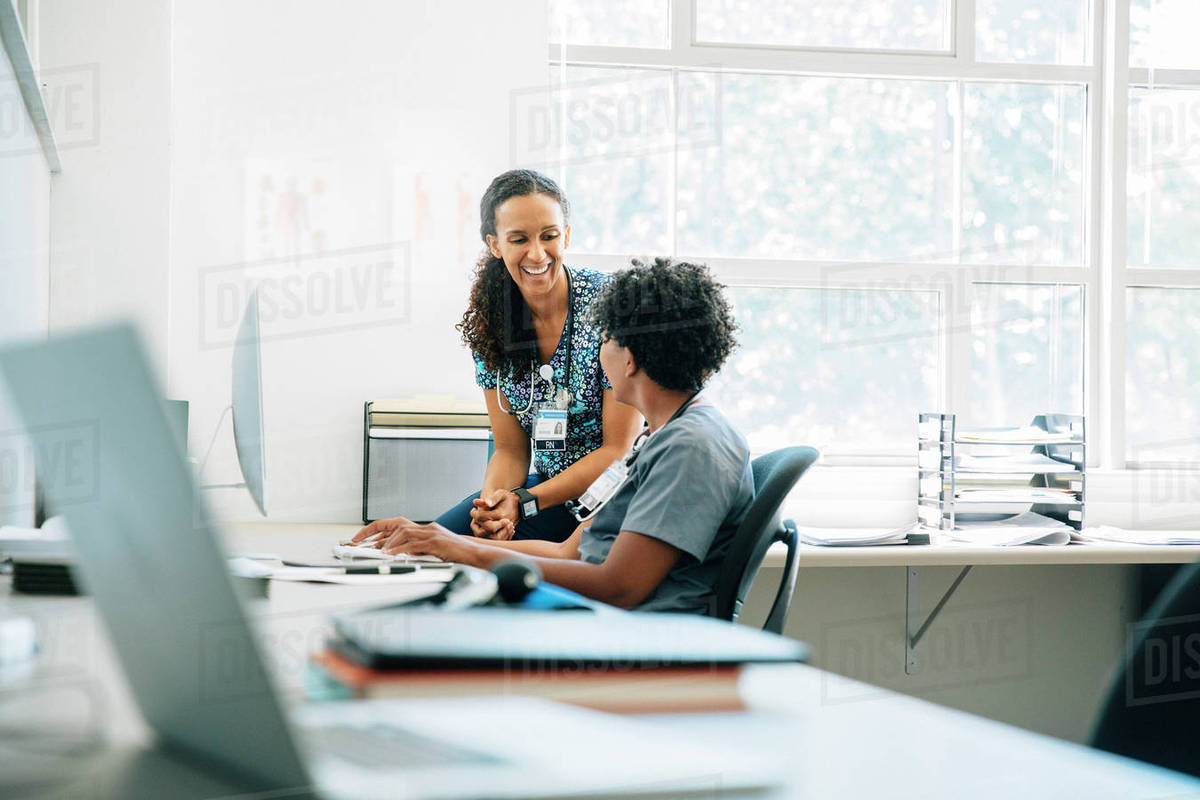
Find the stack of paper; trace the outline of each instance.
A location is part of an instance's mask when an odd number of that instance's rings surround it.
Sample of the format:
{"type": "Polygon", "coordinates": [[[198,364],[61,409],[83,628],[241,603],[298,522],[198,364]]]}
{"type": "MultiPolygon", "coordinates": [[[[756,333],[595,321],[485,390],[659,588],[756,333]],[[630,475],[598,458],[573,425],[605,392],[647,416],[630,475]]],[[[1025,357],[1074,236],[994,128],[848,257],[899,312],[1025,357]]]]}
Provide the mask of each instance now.
{"type": "Polygon", "coordinates": [[[1078,502],[1077,492],[1067,489],[1039,487],[1016,487],[1014,488],[958,489],[956,495],[959,500],[968,502],[997,503],[1066,504],[1078,502]]]}
{"type": "Polygon", "coordinates": [[[958,431],[957,436],[958,441],[969,442],[977,441],[984,442],[1045,443],[1055,443],[1077,441],[1078,437],[1070,432],[1052,432],[1031,426],[1006,428],[988,428],[958,431]]]}
{"type": "Polygon", "coordinates": [[[1200,531],[1174,530],[1132,531],[1109,526],[1099,526],[1074,534],[1077,540],[1083,542],[1091,542],[1154,545],[1200,545],[1200,531]]]}
{"type": "Polygon", "coordinates": [[[1062,522],[1033,512],[1025,512],[1014,516],[998,518],[989,517],[981,519],[960,515],[956,519],[956,529],[947,533],[955,540],[973,544],[993,546],[1010,546],[1030,544],[1047,545],[1064,545],[1069,543],[1074,529],[1062,522]]]}
{"type": "Polygon", "coordinates": [[[279,561],[269,562],[242,557],[232,557],[227,562],[231,574],[238,577],[304,582],[313,582],[358,585],[379,585],[383,583],[446,583],[454,577],[455,571],[449,568],[433,568],[421,569],[415,566],[411,572],[373,573],[360,573],[348,574],[344,567],[322,567],[288,566],[279,561]]]}
{"type": "Polygon", "coordinates": [[[11,526],[0,527],[0,559],[16,556],[46,556],[64,558],[72,558],[74,551],[64,517],[55,516],[46,520],[40,529],[11,526]]]}
{"type": "Polygon", "coordinates": [[[1022,453],[1020,454],[997,455],[991,454],[983,455],[965,454],[956,456],[955,461],[956,471],[963,473],[1039,473],[1070,471],[1078,471],[1072,464],[1056,460],[1039,453],[1022,453]]]}
{"type": "Polygon", "coordinates": [[[820,546],[865,546],[907,544],[907,534],[917,529],[919,523],[913,523],[892,531],[877,528],[851,529],[797,528],[800,540],[804,544],[820,546]]]}

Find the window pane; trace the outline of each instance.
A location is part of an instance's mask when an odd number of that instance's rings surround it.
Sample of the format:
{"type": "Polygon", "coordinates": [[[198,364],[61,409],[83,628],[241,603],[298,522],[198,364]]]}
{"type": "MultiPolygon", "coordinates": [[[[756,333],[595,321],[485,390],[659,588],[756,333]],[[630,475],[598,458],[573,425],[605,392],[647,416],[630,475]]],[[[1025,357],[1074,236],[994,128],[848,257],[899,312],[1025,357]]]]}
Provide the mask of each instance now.
{"type": "Polygon", "coordinates": [[[1088,0],[978,0],[976,7],[976,58],[981,61],[1061,64],[1084,64],[1087,58],[1087,45],[1090,34],[1088,0]]]}
{"type": "Polygon", "coordinates": [[[1127,297],[1126,376],[1126,422],[1129,461],[1194,461],[1200,457],[1200,339],[1200,289],[1130,288],[1127,297]]]}
{"type": "Polygon", "coordinates": [[[556,44],[658,48],[669,48],[669,0],[549,0],[549,40],[556,44]]]}
{"type": "Polygon", "coordinates": [[[932,51],[949,51],[950,0],[806,0],[698,0],[696,10],[697,38],[699,42],[771,45],[822,48],[885,49],[932,51]]]}
{"type": "Polygon", "coordinates": [[[1083,188],[1085,89],[1079,85],[970,83],[965,90],[963,219],[962,226],[963,261],[1056,265],[1079,265],[1083,263],[1083,188]]]}
{"type": "Polygon", "coordinates": [[[916,414],[934,407],[938,374],[938,296],[936,292],[841,290],[736,287],[729,290],[740,327],[740,346],[705,392],[747,437],[754,452],[765,452],[792,444],[812,444],[827,452],[912,453],[916,414]]]}
{"type": "Polygon", "coordinates": [[[1130,88],[1129,159],[1127,178],[1127,263],[1131,266],[1160,267],[1200,267],[1200,225],[1197,221],[1197,210],[1200,206],[1200,90],[1130,88]]]}
{"type": "Polygon", "coordinates": [[[670,71],[571,67],[564,77],[558,69],[552,69],[550,90],[516,94],[513,105],[513,154],[517,165],[541,170],[559,180],[571,203],[571,250],[576,253],[669,253],[668,216],[675,114],[670,71]]]}
{"type": "Polygon", "coordinates": [[[972,357],[971,364],[970,426],[1008,426],[1028,424],[1038,413],[1083,413],[1083,292],[1079,285],[1022,285],[976,284],[972,287],[971,322],[972,357]]]}
{"type": "Polygon", "coordinates": [[[560,181],[571,203],[571,250],[577,253],[666,254],[670,248],[667,228],[669,181],[669,159],[665,154],[568,165],[560,181]]]}
{"type": "Polygon", "coordinates": [[[678,162],[678,250],[682,253],[710,256],[853,260],[934,259],[953,252],[953,168],[950,82],[756,75],[680,73],[680,91],[696,98],[717,97],[716,136],[708,136],[702,119],[695,125],[699,133],[681,145],[678,162]]]}
{"type": "Polygon", "coordinates": [[[1196,46],[1196,33],[1200,28],[1200,4],[1193,0],[1130,0],[1130,65],[1136,67],[1171,69],[1200,69],[1200,53],[1196,46]]]}

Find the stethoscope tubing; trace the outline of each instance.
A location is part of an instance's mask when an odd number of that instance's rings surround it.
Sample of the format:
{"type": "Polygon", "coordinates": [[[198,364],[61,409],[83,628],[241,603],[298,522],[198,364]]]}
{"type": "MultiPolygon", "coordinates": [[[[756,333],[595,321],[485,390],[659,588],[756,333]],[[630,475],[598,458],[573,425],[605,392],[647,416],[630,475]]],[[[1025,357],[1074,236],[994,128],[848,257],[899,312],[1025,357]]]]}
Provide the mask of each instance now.
{"type": "MultiPolygon", "coordinates": [[[[553,370],[548,368],[549,364],[542,365],[541,369],[534,371],[534,361],[531,359],[529,383],[530,388],[528,401],[523,409],[515,412],[510,405],[506,410],[504,406],[503,393],[500,387],[500,369],[496,369],[496,393],[498,407],[504,412],[512,416],[517,416],[528,413],[533,407],[535,391],[535,375],[542,378],[552,387],[553,370]]],[[[565,383],[569,392],[572,364],[574,324],[574,300],[571,275],[569,270],[564,263],[563,269],[566,276],[568,297],[566,328],[567,343],[565,357],[566,364],[565,371],[565,383]]]]}

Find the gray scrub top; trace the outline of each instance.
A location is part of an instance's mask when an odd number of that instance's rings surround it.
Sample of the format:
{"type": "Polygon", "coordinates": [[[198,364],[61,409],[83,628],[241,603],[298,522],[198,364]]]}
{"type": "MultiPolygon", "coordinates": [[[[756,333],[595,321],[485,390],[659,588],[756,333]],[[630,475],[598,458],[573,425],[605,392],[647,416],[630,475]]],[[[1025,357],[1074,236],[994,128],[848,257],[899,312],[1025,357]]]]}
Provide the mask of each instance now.
{"type": "Polygon", "coordinates": [[[747,442],[713,406],[696,404],[649,437],[631,467],[628,478],[614,496],[596,515],[592,525],[582,532],[579,550],[582,561],[603,563],[618,534],[624,529],[663,541],[682,551],[681,557],[654,592],[637,609],[642,610],[705,613],[730,541],[754,499],[754,489],[747,442]]]}

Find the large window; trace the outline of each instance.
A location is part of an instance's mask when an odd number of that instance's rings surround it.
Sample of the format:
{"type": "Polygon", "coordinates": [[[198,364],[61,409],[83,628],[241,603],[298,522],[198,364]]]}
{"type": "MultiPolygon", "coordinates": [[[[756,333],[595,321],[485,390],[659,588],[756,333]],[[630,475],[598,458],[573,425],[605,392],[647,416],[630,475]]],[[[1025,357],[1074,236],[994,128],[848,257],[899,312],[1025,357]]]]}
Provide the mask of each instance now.
{"type": "MultiPolygon", "coordinates": [[[[1022,424],[1041,412],[1088,413],[1092,455],[1111,468],[1172,460],[1155,442],[1171,440],[1152,420],[1178,419],[1185,435],[1200,436],[1195,388],[1200,377],[1188,373],[1200,286],[1200,59],[1191,40],[1200,23],[1200,2],[1176,0],[550,0],[550,90],[526,92],[515,101],[514,154],[522,164],[548,170],[563,182],[574,205],[573,258],[612,270],[638,255],[667,255],[706,262],[729,285],[741,328],[741,346],[710,388],[760,452],[785,443],[816,443],[833,464],[913,457],[916,414],[926,410],[954,410],[970,425],[1022,424]]],[[[1190,459],[1187,446],[1169,449],[1190,459]]]]}

